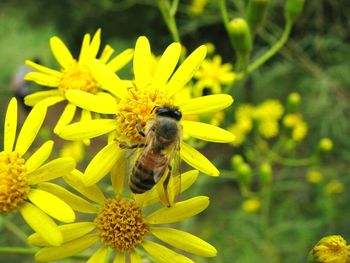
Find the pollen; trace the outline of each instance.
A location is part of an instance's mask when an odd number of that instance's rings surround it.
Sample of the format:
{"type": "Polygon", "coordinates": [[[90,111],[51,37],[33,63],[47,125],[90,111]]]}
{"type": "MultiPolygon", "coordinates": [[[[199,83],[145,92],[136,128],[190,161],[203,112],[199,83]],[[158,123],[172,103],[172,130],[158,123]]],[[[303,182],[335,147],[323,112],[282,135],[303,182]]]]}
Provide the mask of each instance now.
{"type": "Polygon", "coordinates": [[[74,89],[84,91],[90,93],[96,93],[98,86],[98,84],[91,74],[89,70],[75,61],[69,67],[63,70],[58,88],[60,91],[64,92],[69,89],[74,89]]]}
{"type": "Polygon", "coordinates": [[[9,153],[2,151],[4,152],[0,152],[0,213],[7,213],[16,211],[25,200],[30,190],[28,179],[26,174],[26,170],[25,161],[18,152],[13,152],[9,153]]]}
{"type": "Polygon", "coordinates": [[[95,220],[96,227],[98,231],[100,239],[104,244],[114,248],[121,252],[126,251],[130,251],[132,250],[143,241],[145,235],[149,232],[149,228],[143,217],[141,210],[133,200],[123,199],[115,198],[117,199],[108,199],[99,212],[95,220]]]}
{"type": "Polygon", "coordinates": [[[137,144],[143,142],[143,137],[139,133],[138,129],[144,132],[146,129],[147,123],[154,118],[155,106],[173,105],[173,101],[167,97],[163,91],[151,88],[152,87],[147,88],[139,89],[135,86],[128,90],[127,95],[119,102],[117,112],[116,118],[119,136],[118,140],[132,144],[137,144]]]}

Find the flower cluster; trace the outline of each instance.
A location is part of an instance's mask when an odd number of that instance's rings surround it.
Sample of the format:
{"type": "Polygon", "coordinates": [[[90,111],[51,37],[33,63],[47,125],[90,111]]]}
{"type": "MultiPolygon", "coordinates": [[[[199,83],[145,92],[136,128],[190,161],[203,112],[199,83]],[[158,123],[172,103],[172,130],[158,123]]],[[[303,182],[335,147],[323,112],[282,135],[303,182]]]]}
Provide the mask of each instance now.
{"type": "MultiPolygon", "coordinates": [[[[206,56],[206,49],[204,45],[197,48],[179,65],[181,47],[180,43],[171,43],[159,58],[154,59],[148,38],[142,36],[138,38],[134,49],[130,48],[111,59],[114,49],[107,44],[98,57],[101,41],[101,30],[97,30],[93,37],[88,34],[84,36],[79,56],[76,60],[59,37],[51,37],[50,42],[51,50],[61,68],[55,70],[28,60],[25,64],[35,70],[26,74],[25,79],[46,87],[25,97],[25,104],[33,107],[16,139],[17,115],[17,104],[15,99],[10,100],[5,121],[4,149],[0,154],[0,213],[20,212],[25,220],[35,232],[28,239],[30,244],[42,247],[35,255],[37,261],[51,261],[73,256],[94,245],[98,246],[87,262],[104,262],[109,254],[106,250],[113,249],[115,256],[114,262],[141,262],[145,254],[139,252],[140,248],[159,262],[193,262],[190,258],[155,242],[154,237],[175,248],[197,256],[212,257],[216,255],[216,248],[192,234],[161,225],[179,222],[203,211],[210,204],[207,196],[199,196],[177,202],[176,197],[195,182],[199,171],[212,176],[219,176],[219,170],[209,160],[186,141],[191,138],[218,143],[231,143],[235,137],[231,132],[211,124],[199,121],[202,114],[219,112],[232,104],[233,98],[217,90],[214,94],[206,96],[183,96],[193,75],[207,74],[208,62],[197,72],[206,56]],[[48,108],[65,100],[66,105],[53,130],[61,138],[68,141],[61,151],[61,158],[46,162],[53,148],[53,141],[47,141],[30,155],[28,151],[43,124],[48,108]],[[79,171],[75,165],[85,157],[83,147],[89,147],[90,139],[106,135],[106,144],[88,163],[84,172],[79,171]],[[110,196],[96,184],[109,173],[114,194],[110,196]],[[132,60],[133,79],[122,79],[115,73],[132,60]],[[178,174],[181,159],[196,169],[178,174]],[[57,184],[47,182],[60,177],[65,181],[57,184]],[[66,184],[75,190],[77,195],[60,185],[66,184]],[[75,212],[81,213],[80,222],[75,222],[75,212]],[[129,187],[125,188],[125,178],[129,178],[129,187]],[[85,219],[84,214],[93,215],[92,219],[85,219]],[[75,119],[77,108],[82,116],[75,119]],[[159,202],[166,206],[160,208],[159,202]],[[58,226],[55,220],[61,221],[58,226]]],[[[217,56],[214,60],[218,70],[221,61],[217,56]]],[[[222,81],[229,81],[227,76],[222,81]]]]}

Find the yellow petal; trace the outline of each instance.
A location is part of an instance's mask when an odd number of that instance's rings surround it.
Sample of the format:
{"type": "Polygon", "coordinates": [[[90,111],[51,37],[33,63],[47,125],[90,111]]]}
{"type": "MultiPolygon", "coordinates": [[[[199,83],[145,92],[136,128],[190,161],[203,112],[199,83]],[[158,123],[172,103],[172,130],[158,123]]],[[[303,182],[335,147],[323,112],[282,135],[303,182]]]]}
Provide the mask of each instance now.
{"type": "Polygon", "coordinates": [[[71,207],[63,201],[54,195],[48,192],[42,190],[36,189],[32,189],[28,195],[28,199],[39,208],[52,217],[62,222],[69,223],[73,222],[75,219],[75,214],[71,207]]]}
{"type": "Polygon", "coordinates": [[[50,183],[44,182],[46,183],[40,183],[37,188],[53,194],[69,205],[73,210],[84,213],[96,213],[98,212],[98,208],[91,204],[89,202],[82,198],[70,192],[64,188],[58,185],[50,183]]]}
{"type": "Polygon", "coordinates": [[[100,61],[105,64],[106,62],[107,64],[107,62],[111,56],[113,54],[114,50],[111,46],[107,44],[104,48],[99,58],[100,61]]]}
{"type": "Polygon", "coordinates": [[[179,106],[181,111],[183,115],[190,115],[206,113],[215,112],[219,111],[228,107],[233,103],[233,99],[230,95],[222,94],[215,94],[217,95],[212,95],[204,96],[188,100],[185,104],[181,105],[181,103],[179,106]]]}
{"type": "Polygon", "coordinates": [[[70,65],[74,60],[70,52],[66,46],[61,40],[61,39],[55,36],[50,39],[50,46],[53,54],[59,64],[64,68],[68,68],[70,65]]]}
{"type": "Polygon", "coordinates": [[[46,91],[42,91],[36,92],[32,94],[26,96],[24,100],[26,105],[31,106],[33,106],[42,101],[48,98],[53,97],[62,97],[62,100],[64,100],[64,98],[58,90],[48,90],[46,91]]]}
{"type": "Polygon", "coordinates": [[[90,34],[86,33],[83,38],[82,44],[81,47],[78,61],[80,62],[78,63],[86,63],[89,59],[89,51],[91,36],[90,34]]]}
{"type": "Polygon", "coordinates": [[[146,217],[147,222],[151,224],[166,224],[178,222],[185,219],[193,216],[201,212],[206,209],[209,204],[209,198],[205,196],[199,196],[192,198],[185,201],[175,203],[172,207],[168,208],[169,207],[164,207],[154,212],[146,217]]]}
{"type": "Polygon", "coordinates": [[[135,47],[135,50],[133,62],[133,67],[135,79],[137,83],[143,86],[144,85],[148,83],[149,83],[151,76],[151,53],[150,44],[148,40],[145,36],[142,36],[137,39],[135,47]]]}
{"type": "MultiPolygon", "coordinates": [[[[113,261],[113,263],[125,263],[126,261],[125,253],[124,252],[120,252],[116,251],[116,255],[113,261]]],[[[131,263],[134,263],[133,261],[131,259],[131,263]]],[[[141,262],[140,263],[142,263],[142,260],[141,262]]],[[[137,263],[139,263],[139,262],[136,262],[137,263]]],[[[133,253],[132,251],[131,253],[133,253]]]]}
{"type": "Polygon", "coordinates": [[[100,248],[96,250],[93,254],[87,261],[87,263],[94,263],[101,262],[101,263],[105,262],[107,255],[108,247],[106,246],[101,246],[100,248]]]}
{"type": "Polygon", "coordinates": [[[207,141],[221,143],[226,143],[234,141],[235,137],[232,133],[226,130],[220,128],[213,125],[208,124],[194,121],[190,121],[184,120],[185,121],[181,121],[182,126],[185,133],[193,137],[207,141]]]}
{"type": "Polygon", "coordinates": [[[54,88],[59,86],[59,78],[55,76],[49,75],[45,73],[39,72],[30,72],[25,75],[24,79],[28,81],[33,81],[38,84],[43,86],[50,87],[54,88]]]}
{"type": "MultiPolygon", "coordinates": [[[[155,188],[150,190],[143,194],[139,194],[134,197],[137,203],[144,207],[151,205],[160,201],[158,193],[155,188]]],[[[192,170],[181,174],[181,192],[183,192],[187,190],[196,180],[198,176],[199,172],[196,170],[192,170]]]]}
{"type": "MultiPolygon", "coordinates": [[[[88,121],[92,120],[92,115],[90,111],[83,109],[82,108],[80,121],[88,121]]],[[[87,146],[90,146],[90,139],[83,139],[83,143],[87,146]]],[[[97,115],[96,118],[99,118],[97,115]]]]}
{"type": "MultiPolygon", "coordinates": [[[[61,232],[63,236],[63,243],[70,242],[68,241],[74,240],[83,236],[95,229],[95,224],[92,222],[80,222],[78,223],[66,224],[59,226],[58,227],[61,232]]],[[[42,236],[37,233],[34,233],[28,237],[27,240],[29,244],[39,246],[50,246],[50,245],[42,236]]]]}
{"type": "Polygon", "coordinates": [[[35,184],[46,181],[49,181],[59,177],[67,175],[75,168],[76,163],[73,158],[67,157],[62,157],[49,162],[37,169],[29,173],[28,172],[28,176],[30,184],[35,184]]]}
{"type": "Polygon", "coordinates": [[[75,169],[70,174],[63,177],[63,178],[67,184],[68,184],[76,190],[91,200],[101,205],[103,205],[105,201],[105,198],[103,192],[97,187],[99,186],[94,185],[87,187],[82,183],[82,180],[84,176],[84,174],[79,171],[75,169]]]}
{"type": "Polygon", "coordinates": [[[36,63],[30,60],[26,60],[24,64],[42,73],[44,73],[48,75],[54,76],[58,78],[60,78],[62,74],[60,71],[54,70],[44,66],[36,63]]]}
{"type": "Polygon", "coordinates": [[[37,135],[39,130],[42,125],[46,115],[47,109],[47,107],[41,104],[36,104],[32,109],[25,121],[18,136],[17,142],[16,145],[15,150],[22,154],[22,155],[26,153],[28,149],[31,145],[37,135]]]}
{"type": "Polygon", "coordinates": [[[54,133],[58,134],[61,130],[61,129],[69,124],[73,120],[76,110],[76,105],[72,104],[73,103],[68,103],[65,108],[58,121],[54,129],[54,133]]]}
{"type": "Polygon", "coordinates": [[[17,123],[17,102],[16,98],[12,98],[9,103],[8,106],[5,119],[4,130],[4,151],[7,152],[12,152],[15,139],[16,135],[17,123]]]}
{"type": "Polygon", "coordinates": [[[195,168],[208,175],[214,176],[218,176],[219,172],[217,168],[203,155],[198,151],[188,144],[181,142],[180,151],[181,158],[187,163],[191,166],[195,168]]]}
{"type": "Polygon", "coordinates": [[[120,79],[108,66],[104,64],[100,61],[96,59],[95,60],[91,60],[89,64],[90,71],[93,76],[100,85],[102,89],[103,89],[110,92],[114,95],[120,98],[126,97],[125,96],[127,92],[127,91],[124,84],[123,83],[120,79]]]}
{"type": "Polygon", "coordinates": [[[33,171],[39,167],[47,160],[50,155],[51,154],[54,143],[52,140],[50,140],[46,142],[28,158],[26,162],[27,173],[29,173],[33,171]]]}
{"type": "Polygon", "coordinates": [[[181,45],[178,43],[172,43],[164,52],[159,61],[154,75],[153,84],[156,87],[164,87],[174,70],[178,62],[180,56],[181,50],[181,45]]]}
{"type": "Polygon", "coordinates": [[[90,44],[89,51],[89,57],[92,58],[96,58],[98,52],[100,47],[101,39],[101,29],[99,28],[94,35],[90,44]]]}
{"type": "Polygon", "coordinates": [[[159,228],[151,227],[151,233],[164,242],[169,244],[174,247],[190,253],[196,255],[206,257],[213,257],[217,255],[217,250],[213,246],[201,239],[189,233],[171,228],[159,228]]]}
{"type": "Polygon", "coordinates": [[[116,72],[122,68],[128,63],[130,62],[133,56],[134,52],[134,50],[132,49],[126,49],[107,63],[107,66],[114,72],[116,72]]]}
{"type": "Polygon", "coordinates": [[[65,97],[66,95],[67,100],[81,108],[91,111],[100,113],[105,114],[115,114],[116,112],[117,106],[115,98],[110,95],[106,93],[93,94],[79,90],[70,89],[65,92],[65,97]]]}
{"type": "Polygon", "coordinates": [[[134,249],[130,254],[130,263],[141,263],[143,262],[141,257],[134,249]]]}
{"type": "Polygon", "coordinates": [[[107,173],[111,171],[112,167],[116,164],[117,160],[119,159],[123,152],[119,147],[118,142],[112,142],[106,146],[99,152],[95,156],[91,161],[85,171],[83,179],[82,177],[83,182],[86,186],[90,186],[96,183],[102,179],[107,173]]]}
{"type": "Polygon", "coordinates": [[[90,138],[96,137],[110,132],[116,128],[116,124],[115,120],[111,119],[98,119],[94,120],[83,121],[79,122],[68,125],[63,128],[62,129],[59,134],[60,137],[66,140],[72,140],[77,141],[90,138]],[[98,129],[95,128],[98,127],[98,129]]]}
{"type": "Polygon", "coordinates": [[[118,195],[122,195],[124,187],[125,187],[126,170],[127,162],[125,158],[123,152],[122,154],[121,152],[120,157],[116,162],[111,171],[111,181],[114,191],[115,194],[118,195]]]}
{"type": "Polygon", "coordinates": [[[40,235],[50,244],[54,246],[59,246],[63,242],[63,238],[62,234],[53,220],[46,214],[41,210],[33,205],[27,202],[25,202],[21,207],[19,211],[24,219],[33,230],[40,235]]]}
{"type": "Polygon", "coordinates": [[[85,236],[78,239],[73,240],[69,242],[65,243],[58,247],[46,247],[42,249],[39,250],[35,255],[36,262],[37,261],[41,262],[52,261],[57,260],[69,257],[77,254],[81,252],[95,244],[95,243],[99,241],[99,238],[97,234],[91,234],[85,236]]]}
{"type": "Polygon", "coordinates": [[[190,80],[201,64],[204,59],[206,55],[206,46],[202,45],[192,52],[180,66],[173,75],[169,81],[166,87],[168,91],[170,96],[172,96],[175,94],[186,85],[186,83],[190,80]]]}
{"type": "Polygon", "coordinates": [[[163,263],[194,263],[192,260],[184,256],[173,251],[162,245],[152,242],[153,241],[144,240],[142,244],[143,247],[147,253],[148,253],[158,261],[156,262],[163,263]]]}

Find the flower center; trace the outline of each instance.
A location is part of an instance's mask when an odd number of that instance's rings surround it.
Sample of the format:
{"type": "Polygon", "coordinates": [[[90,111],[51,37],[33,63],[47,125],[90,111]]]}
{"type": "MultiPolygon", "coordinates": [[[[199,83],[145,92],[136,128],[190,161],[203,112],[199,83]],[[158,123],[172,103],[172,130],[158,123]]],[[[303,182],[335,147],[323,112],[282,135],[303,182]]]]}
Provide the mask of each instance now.
{"type": "Polygon", "coordinates": [[[127,250],[130,251],[143,241],[144,236],[148,233],[149,229],[148,225],[143,218],[141,210],[133,200],[116,198],[116,199],[107,199],[103,207],[99,212],[95,220],[96,227],[97,227],[100,239],[106,244],[122,252],[127,250]]]}
{"type": "Polygon", "coordinates": [[[26,174],[26,170],[25,161],[18,152],[13,152],[9,153],[2,151],[4,152],[0,152],[0,213],[6,213],[16,211],[26,198],[28,194],[30,189],[28,179],[26,174]]]}
{"type": "Polygon", "coordinates": [[[91,93],[96,93],[98,86],[98,84],[91,74],[89,70],[78,63],[78,62],[74,61],[70,66],[69,68],[63,70],[58,89],[64,92],[69,89],[74,89],[83,91],[91,93]]]}
{"type": "Polygon", "coordinates": [[[118,113],[116,117],[117,124],[119,135],[119,140],[131,144],[137,144],[142,142],[144,138],[140,135],[137,129],[138,124],[141,131],[145,131],[147,122],[154,117],[154,110],[155,106],[173,105],[173,101],[167,97],[164,92],[150,87],[139,89],[135,86],[130,88],[128,94],[119,102],[117,111],[118,113]]]}

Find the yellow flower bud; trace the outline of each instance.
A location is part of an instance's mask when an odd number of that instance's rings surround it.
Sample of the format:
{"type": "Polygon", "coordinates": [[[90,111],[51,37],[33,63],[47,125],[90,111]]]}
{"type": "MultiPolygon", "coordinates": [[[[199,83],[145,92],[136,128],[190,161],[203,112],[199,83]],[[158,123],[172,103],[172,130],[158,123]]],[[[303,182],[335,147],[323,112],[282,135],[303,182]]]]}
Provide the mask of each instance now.
{"type": "Polygon", "coordinates": [[[246,21],[242,18],[236,18],[232,20],[231,21],[229,25],[230,27],[230,31],[234,46],[235,50],[236,51],[238,55],[245,57],[249,55],[252,49],[252,42],[250,30],[248,25],[246,21]]]}
{"type": "Polygon", "coordinates": [[[243,184],[244,186],[248,186],[251,184],[252,178],[252,171],[250,166],[246,163],[242,163],[238,166],[237,173],[239,182],[243,184]]]}
{"type": "Polygon", "coordinates": [[[287,0],[285,7],[284,14],[285,12],[285,18],[286,20],[291,22],[294,23],[301,13],[302,12],[305,0],[287,0]]]}
{"type": "Polygon", "coordinates": [[[306,175],[306,178],[308,182],[315,184],[320,183],[323,179],[323,175],[318,171],[314,170],[310,170],[306,175]]]}
{"type": "Polygon", "coordinates": [[[243,156],[236,154],[238,155],[234,155],[231,159],[231,164],[233,169],[237,170],[239,166],[243,163],[244,163],[244,161],[242,157],[243,156]]]}
{"type": "Polygon", "coordinates": [[[262,24],[266,14],[268,5],[270,1],[271,0],[250,0],[248,4],[247,13],[246,15],[247,19],[252,35],[256,32],[259,27],[262,24]]]}
{"type": "Polygon", "coordinates": [[[295,92],[288,94],[287,103],[287,112],[290,113],[294,113],[296,112],[301,100],[300,94],[296,92],[295,92]]]}
{"type": "Polygon", "coordinates": [[[327,138],[322,138],[319,142],[318,147],[321,152],[330,152],[333,148],[333,143],[331,139],[327,138]]]}
{"type": "Polygon", "coordinates": [[[260,183],[261,181],[262,186],[266,186],[271,184],[272,178],[272,169],[270,164],[269,163],[265,163],[261,165],[259,169],[260,179],[260,183]]]}
{"type": "Polygon", "coordinates": [[[258,198],[254,197],[243,201],[242,206],[243,211],[245,211],[247,213],[253,213],[257,212],[260,208],[261,206],[261,202],[258,198]]]}

